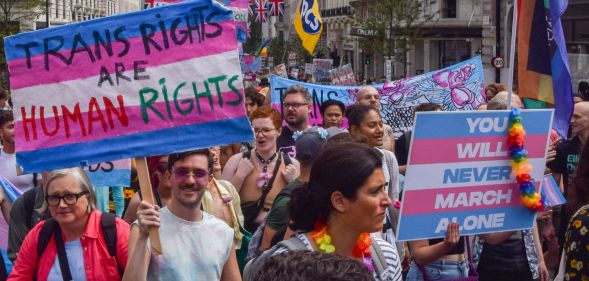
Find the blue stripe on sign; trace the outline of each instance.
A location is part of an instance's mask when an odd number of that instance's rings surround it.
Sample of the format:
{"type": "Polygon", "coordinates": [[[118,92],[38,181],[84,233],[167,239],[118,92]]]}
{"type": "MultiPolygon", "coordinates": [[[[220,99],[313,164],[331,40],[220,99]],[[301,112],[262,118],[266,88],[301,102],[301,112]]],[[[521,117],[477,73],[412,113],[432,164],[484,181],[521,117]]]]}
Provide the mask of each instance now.
{"type": "MultiPolygon", "coordinates": [[[[536,213],[523,206],[515,207],[499,208],[479,210],[469,210],[453,212],[446,212],[430,214],[408,215],[403,215],[400,221],[401,225],[399,226],[397,240],[413,240],[445,237],[445,228],[437,234],[435,231],[438,225],[443,218],[447,218],[451,222],[453,217],[457,218],[456,222],[460,224],[462,228],[460,232],[463,235],[470,235],[479,233],[483,233],[503,231],[519,229],[527,229],[532,228],[536,213]],[[486,228],[481,224],[482,228],[472,228],[478,226],[469,219],[469,225],[467,225],[465,218],[473,216],[477,217],[481,215],[487,216],[491,214],[498,214],[504,213],[502,226],[486,228]]],[[[475,220],[481,222],[484,220],[475,220]]]]}
{"type": "MultiPolygon", "coordinates": [[[[425,139],[438,138],[470,137],[485,136],[506,136],[509,123],[509,111],[471,111],[469,112],[420,112],[416,114],[415,130],[413,134],[415,138],[425,139]],[[470,131],[470,127],[467,118],[471,119],[472,124],[476,124],[472,133],[470,131]],[[477,124],[476,122],[477,118],[483,118],[477,124]],[[492,120],[494,122],[487,122],[492,120]]],[[[522,112],[523,124],[527,134],[543,134],[548,135],[552,122],[553,109],[540,109],[538,110],[525,110],[522,112]]]]}
{"type": "Polygon", "coordinates": [[[131,178],[131,170],[115,170],[117,169],[107,172],[101,170],[93,172],[86,171],[86,173],[91,182],[94,187],[105,186],[126,186],[124,187],[130,186],[131,178]]]}
{"type": "Polygon", "coordinates": [[[17,164],[23,167],[25,173],[42,172],[67,167],[81,166],[119,159],[167,154],[174,152],[220,145],[224,145],[236,143],[243,141],[249,141],[253,139],[253,132],[246,116],[186,126],[182,126],[133,134],[83,143],[78,143],[24,152],[16,152],[17,164]]]}
{"type": "MultiPolygon", "coordinates": [[[[123,44],[115,40],[115,31],[120,28],[125,28],[119,35],[119,39],[128,39],[141,36],[140,25],[145,24],[152,25],[156,30],[156,35],[160,34],[161,30],[158,24],[164,23],[169,38],[173,21],[181,20],[175,24],[175,29],[182,29],[187,26],[185,17],[188,17],[190,26],[195,29],[193,33],[195,44],[199,42],[201,30],[197,27],[213,13],[217,13],[210,18],[209,23],[233,20],[233,15],[230,10],[214,1],[208,0],[194,0],[130,13],[122,14],[76,23],[14,35],[5,39],[5,49],[10,51],[6,53],[7,61],[26,57],[26,48],[15,45],[37,44],[35,47],[30,47],[30,56],[40,55],[44,53],[44,43],[46,39],[50,50],[56,50],[60,51],[72,49],[75,36],[79,34],[81,38],[94,53],[95,44],[101,44],[94,39],[95,31],[105,43],[108,37],[105,32],[109,32],[113,46],[123,44]],[[58,36],[63,39],[63,45],[59,48],[58,36]]],[[[215,32],[209,25],[207,32],[215,32]]],[[[176,33],[176,37],[180,40],[183,36],[176,33]]],[[[78,42],[77,47],[82,49],[83,45],[78,42]]]]}

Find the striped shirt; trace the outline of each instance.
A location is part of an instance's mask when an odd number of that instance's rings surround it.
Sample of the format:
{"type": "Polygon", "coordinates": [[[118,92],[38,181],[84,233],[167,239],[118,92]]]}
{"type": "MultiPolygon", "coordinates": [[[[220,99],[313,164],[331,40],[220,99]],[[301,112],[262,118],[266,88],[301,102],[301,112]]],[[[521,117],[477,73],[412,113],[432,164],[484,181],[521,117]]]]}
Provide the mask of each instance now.
{"type": "MultiPolygon", "coordinates": [[[[376,243],[381,250],[384,256],[386,261],[386,265],[383,272],[381,277],[375,270],[373,273],[373,277],[375,281],[402,281],[402,272],[401,261],[399,258],[395,245],[388,242],[379,238],[372,236],[371,238],[373,243],[376,243]]],[[[300,233],[295,236],[299,239],[304,243],[308,250],[314,251],[315,250],[305,234],[304,233],[300,233]]],[[[284,253],[289,250],[285,247],[279,247],[274,253],[274,255],[284,253]]]]}

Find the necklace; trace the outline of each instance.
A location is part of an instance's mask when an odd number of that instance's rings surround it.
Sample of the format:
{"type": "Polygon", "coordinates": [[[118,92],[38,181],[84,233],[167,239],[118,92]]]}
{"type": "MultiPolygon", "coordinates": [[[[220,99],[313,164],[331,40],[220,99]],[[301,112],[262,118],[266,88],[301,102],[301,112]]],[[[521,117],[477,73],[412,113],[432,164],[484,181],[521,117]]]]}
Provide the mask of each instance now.
{"type": "MultiPolygon", "coordinates": [[[[365,232],[360,234],[353,250],[354,257],[362,259],[364,265],[372,272],[374,272],[374,266],[372,262],[371,257],[370,247],[372,243],[370,236],[368,233],[365,232]]],[[[310,234],[311,238],[314,240],[318,247],[319,251],[330,254],[335,252],[335,247],[332,243],[332,238],[327,232],[327,224],[323,223],[316,223],[314,230],[310,234]]]]}
{"type": "Polygon", "coordinates": [[[269,180],[271,179],[272,175],[269,174],[267,170],[268,169],[268,165],[276,158],[277,154],[277,152],[274,153],[270,158],[266,160],[260,155],[258,151],[257,150],[255,154],[257,158],[262,164],[263,165],[262,170],[256,183],[258,187],[258,188],[265,189],[268,187],[269,180]]]}
{"type": "Polygon", "coordinates": [[[522,122],[521,109],[518,107],[513,107],[510,116],[510,122],[508,130],[508,143],[510,147],[510,152],[512,167],[518,183],[523,204],[529,209],[533,211],[540,211],[544,210],[546,205],[544,196],[536,190],[534,180],[530,174],[532,170],[532,165],[528,163],[528,152],[524,147],[525,137],[526,133],[522,122]]]}

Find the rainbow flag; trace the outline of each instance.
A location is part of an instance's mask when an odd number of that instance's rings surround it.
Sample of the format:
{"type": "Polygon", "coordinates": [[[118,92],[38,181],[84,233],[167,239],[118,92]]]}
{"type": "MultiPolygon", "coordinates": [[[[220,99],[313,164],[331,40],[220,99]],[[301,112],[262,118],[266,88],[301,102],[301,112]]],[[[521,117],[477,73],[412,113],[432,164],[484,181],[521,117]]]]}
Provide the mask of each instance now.
{"type": "Polygon", "coordinates": [[[561,136],[566,137],[568,132],[569,123],[573,112],[572,85],[565,41],[560,18],[566,9],[569,1],[563,0],[528,0],[524,1],[518,0],[519,8],[518,35],[518,94],[523,97],[543,101],[555,106],[555,111],[553,127],[561,136]]]}
{"type": "Polygon", "coordinates": [[[546,199],[547,206],[553,206],[562,205],[568,202],[560,190],[560,189],[554,178],[551,174],[547,174],[549,175],[545,175],[542,182],[541,193],[546,199]]]}
{"type": "Polygon", "coordinates": [[[253,139],[253,133],[245,113],[243,91],[235,24],[232,11],[213,0],[199,0],[185,2],[15,35],[5,39],[5,48],[14,105],[16,154],[17,162],[28,173],[75,166],[85,166],[117,159],[166,154],[179,151],[240,142],[253,139]]]}

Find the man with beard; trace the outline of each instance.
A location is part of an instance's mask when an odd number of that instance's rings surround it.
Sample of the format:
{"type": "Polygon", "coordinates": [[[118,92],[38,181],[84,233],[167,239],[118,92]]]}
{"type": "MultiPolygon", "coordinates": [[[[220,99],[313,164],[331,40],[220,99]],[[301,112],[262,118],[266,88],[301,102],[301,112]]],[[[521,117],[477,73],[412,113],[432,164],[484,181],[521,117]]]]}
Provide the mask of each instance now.
{"type": "Polygon", "coordinates": [[[306,88],[297,85],[289,87],[285,92],[284,91],[282,105],[283,109],[282,112],[287,125],[282,127],[282,131],[277,141],[277,146],[278,150],[289,154],[293,159],[296,155],[294,144],[293,133],[297,131],[304,131],[310,128],[308,121],[308,117],[312,107],[312,96],[306,88]]]}
{"type": "Polygon", "coordinates": [[[133,265],[126,268],[123,280],[192,280],[196,278],[202,280],[241,280],[233,243],[234,234],[232,229],[224,222],[201,210],[201,201],[209,183],[209,176],[212,172],[213,164],[209,151],[205,149],[185,152],[177,154],[170,154],[168,162],[168,169],[171,175],[170,181],[172,194],[171,200],[166,207],[160,208],[145,201],[141,202],[138,209],[138,221],[132,225],[129,241],[129,264],[133,265]],[[160,237],[163,255],[152,255],[148,240],[150,226],[159,228],[160,237]]]}
{"type": "MultiPolygon", "coordinates": [[[[367,86],[358,90],[356,97],[356,103],[371,106],[375,108],[380,112],[381,108],[380,96],[377,89],[371,86],[367,86]]],[[[384,146],[380,147],[393,152],[395,151],[394,147],[395,141],[393,128],[387,124],[383,124],[384,135],[383,138],[383,145],[384,146]]]]}

